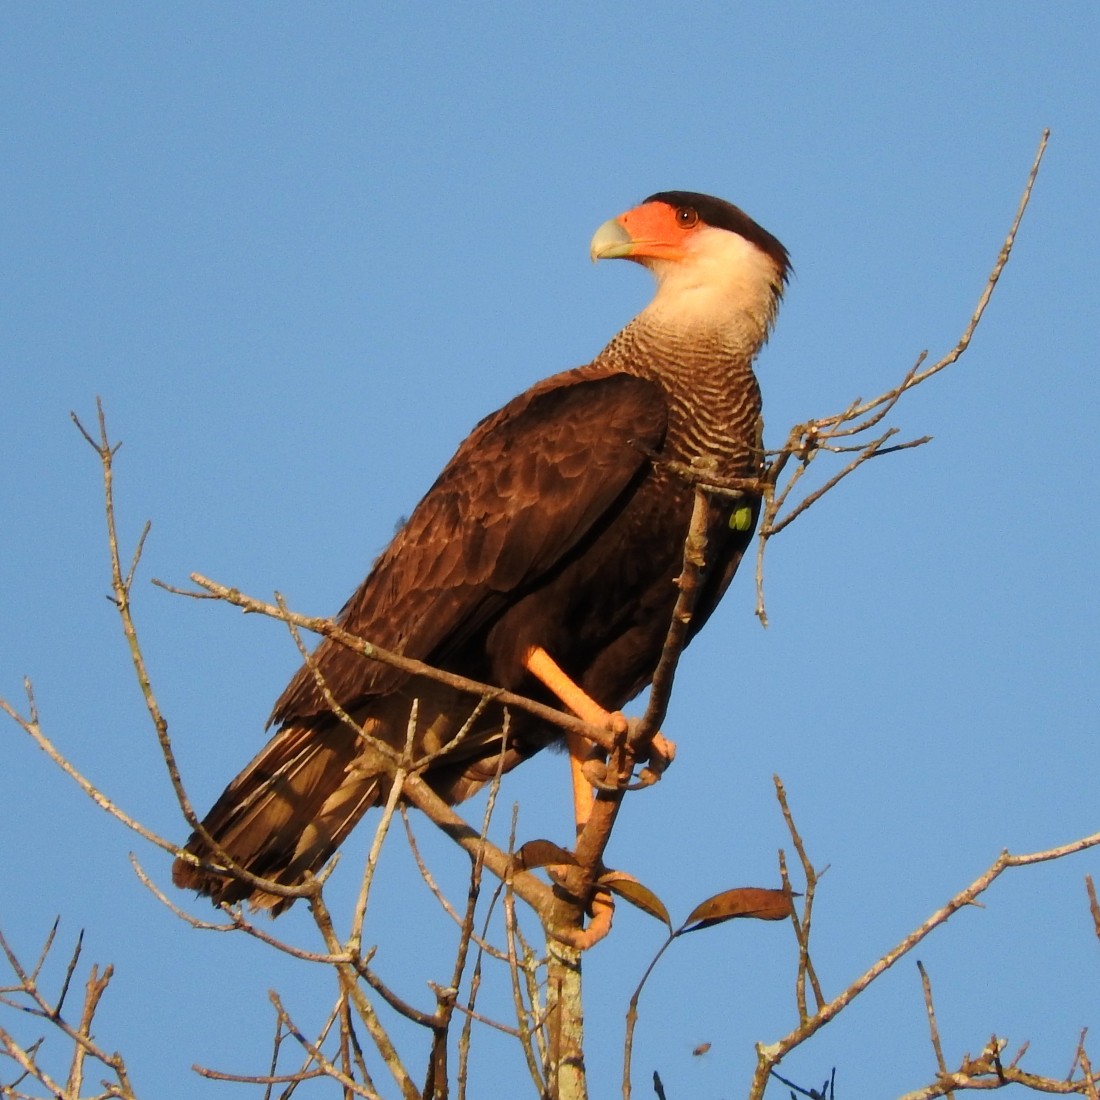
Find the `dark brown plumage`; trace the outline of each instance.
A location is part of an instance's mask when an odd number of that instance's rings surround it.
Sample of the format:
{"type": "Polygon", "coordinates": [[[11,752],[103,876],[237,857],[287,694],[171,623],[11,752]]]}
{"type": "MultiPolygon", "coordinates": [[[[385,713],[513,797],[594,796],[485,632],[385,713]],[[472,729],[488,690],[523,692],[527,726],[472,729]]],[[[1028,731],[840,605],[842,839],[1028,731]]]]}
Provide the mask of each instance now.
{"type": "MultiPolygon", "coordinates": [[[[693,491],[661,462],[704,460],[723,476],[750,476],[762,468],[760,398],[751,362],[768,335],[788,272],[787,254],[777,240],[728,202],[688,192],[663,192],[600,228],[592,242],[593,257],[631,258],[652,269],[659,286],[654,300],[591,364],[544,380],[481,422],[458,450],[340,614],[342,627],[385,648],[468,677],[560,704],[527,669],[528,654],[540,647],[601,706],[616,711],[650,682],[669,624],[693,491]]],[[[251,872],[289,885],[321,867],[367,809],[385,796],[386,771],[361,738],[332,713],[311,669],[303,666],[276,703],[270,721],[279,727],[269,743],[225,791],[203,822],[222,848],[251,872]]],[[[404,746],[411,702],[418,699],[417,754],[430,754],[447,744],[471,713],[472,697],[366,659],[327,639],[313,657],[334,700],[370,734],[399,749],[404,746]]],[[[449,802],[463,801],[502,768],[508,770],[561,735],[526,714],[512,714],[508,745],[502,744],[500,708],[489,707],[462,741],[429,765],[424,777],[449,802]]],[[[715,502],[710,513],[708,555],[692,630],[701,628],[729,584],[750,538],[758,501],[749,500],[752,523],[733,522],[730,502],[715,502]]],[[[180,858],[172,870],[175,883],[229,902],[244,899],[278,913],[287,901],[180,858]]],[[[195,835],[186,849],[210,864],[219,861],[195,835]]]]}

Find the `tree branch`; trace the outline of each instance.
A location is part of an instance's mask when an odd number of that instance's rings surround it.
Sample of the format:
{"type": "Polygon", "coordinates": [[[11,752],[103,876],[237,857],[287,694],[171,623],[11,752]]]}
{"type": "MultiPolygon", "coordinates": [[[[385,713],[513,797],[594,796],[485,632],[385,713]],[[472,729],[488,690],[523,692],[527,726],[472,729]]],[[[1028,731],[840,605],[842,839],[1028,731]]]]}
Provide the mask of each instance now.
{"type": "Polygon", "coordinates": [[[769,1074],[791,1050],[799,1046],[829,1022],[855,998],[931,933],[961,909],[971,904],[982,894],[1007,870],[1062,858],[1100,845],[1100,832],[1057,847],[1030,853],[1014,854],[1002,852],[986,871],[954,896],[875,963],[869,970],[787,1035],[775,1043],[757,1045],[758,1062],[749,1093],[749,1100],[761,1100],[769,1074]]]}

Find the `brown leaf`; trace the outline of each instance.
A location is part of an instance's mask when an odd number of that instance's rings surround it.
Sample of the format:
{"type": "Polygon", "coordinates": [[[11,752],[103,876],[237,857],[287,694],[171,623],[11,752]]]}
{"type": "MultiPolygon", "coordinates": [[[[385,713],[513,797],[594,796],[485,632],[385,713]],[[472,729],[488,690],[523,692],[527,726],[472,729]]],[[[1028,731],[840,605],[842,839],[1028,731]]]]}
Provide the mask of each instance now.
{"type": "Polygon", "coordinates": [[[748,917],[764,920],[782,920],[788,918],[792,911],[791,897],[784,890],[745,887],[731,889],[710,897],[695,907],[682,926],[679,934],[698,930],[739,917],[748,917]]]}
{"type": "Polygon", "coordinates": [[[514,855],[514,864],[517,870],[529,870],[554,865],[577,866],[576,857],[567,850],[547,840],[540,839],[525,842],[514,855]]]}
{"type": "Polygon", "coordinates": [[[625,872],[611,870],[604,873],[597,879],[598,883],[643,911],[661,921],[671,930],[671,920],[666,907],[656,894],[642,884],[635,878],[625,872]]]}

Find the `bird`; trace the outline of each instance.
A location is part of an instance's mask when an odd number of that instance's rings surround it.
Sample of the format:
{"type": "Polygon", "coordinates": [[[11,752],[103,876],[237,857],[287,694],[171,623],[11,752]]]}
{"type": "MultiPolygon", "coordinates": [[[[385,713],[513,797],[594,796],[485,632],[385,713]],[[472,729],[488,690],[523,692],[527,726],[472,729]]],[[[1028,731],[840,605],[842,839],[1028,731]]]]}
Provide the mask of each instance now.
{"type": "MultiPolygon", "coordinates": [[[[757,478],[764,468],[761,397],[753,362],[770,335],[791,271],[788,253],[779,240],[730,202],[692,191],[663,191],[599,226],[590,244],[591,259],[627,259],[648,268],[656,281],[653,299],[590,363],[545,378],[476,424],[336,618],[343,630],[385,649],[467,678],[528,696],[610,729],[622,728],[621,708],[651,683],[670,624],[695,490],[681,469],[701,465],[717,478],[757,478]]],[[[327,636],[277,699],[268,722],[275,734],[220,796],[173,865],[173,883],[227,904],[243,902],[276,915],[294,900],[243,880],[226,866],[225,858],[264,880],[295,887],[322,868],[369,808],[386,800],[392,771],[371,741],[405,751],[414,700],[413,758],[426,761],[421,777],[448,804],[461,803],[494,778],[564,737],[560,729],[530,714],[488,703],[461,735],[476,700],[455,688],[364,656],[327,636]]],[[[697,634],[727,589],[754,533],[761,496],[749,491],[738,501],[713,496],[708,502],[706,553],[688,638],[697,634]]],[[[564,735],[572,766],[576,826],[582,829],[595,796],[582,768],[595,749],[580,733],[564,735]]]]}

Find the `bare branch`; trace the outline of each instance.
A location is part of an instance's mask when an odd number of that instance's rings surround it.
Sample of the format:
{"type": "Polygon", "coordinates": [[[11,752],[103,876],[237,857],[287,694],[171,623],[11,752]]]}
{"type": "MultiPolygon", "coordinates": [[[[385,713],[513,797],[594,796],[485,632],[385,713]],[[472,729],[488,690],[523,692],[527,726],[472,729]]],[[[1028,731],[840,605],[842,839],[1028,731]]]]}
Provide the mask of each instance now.
{"type": "Polygon", "coordinates": [[[820,1008],[811,1018],[776,1043],[757,1046],[758,1062],[748,1100],[758,1100],[762,1097],[769,1073],[791,1050],[800,1045],[843,1010],[850,1002],[916,946],[928,935],[961,909],[972,904],[983,893],[1008,869],[1052,861],[1100,845],[1100,832],[1060,846],[1035,852],[1013,855],[1005,850],[987,870],[935,912],[840,994],[820,1008]]]}
{"type": "MultiPolygon", "coordinates": [[[[948,1074],[936,1019],[930,980],[921,960],[917,960],[917,967],[921,978],[924,1001],[929,1024],[930,1038],[937,1063],[938,1072],[941,1078],[946,1078],[948,1074]]],[[[950,1100],[954,1100],[954,1092],[949,1089],[943,1094],[950,1100]]]]}
{"type": "Polygon", "coordinates": [[[120,555],[113,490],[113,459],[122,443],[112,445],[108,435],[102,401],[97,397],[98,439],[93,439],[74,412],[70,414],[75,425],[98,455],[102,470],[105,510],[110,558],[113,596],[130,653],[130,657],[149,716],[155,729],[176,798],[189,825],[193,828],[199,828],[198,819],[184,789],[168,733],[168,726],[154,694],[132,616],[130,594],[133,581],[149,529],[147,523],[135,547],[129,571],[123,575],[120,555]]]}
{"type": "Polygon", "coordinates": [[[1100,938],[1100,902],[1098,902],[1096,890],[1091,875],[1085,875],[1086,887],[1094,930],[1099,940],[1100,938]]]}
{"type": "MultiPolygon", "coordinates": [[[[105,1095],[127,1100],[136,1100],[122,1055],[105,1051],[92,1037],[95,1014],[113,976],[113,968],[109,965],[101,971],[96,964],[91,967],[77,1025],[70,1024],[62,1014],[62,1008],[80,953],[81,936],[67,966],[58,997],[52,1002],[41,989],[39,979],[43,964],[54,942],[57,926],[55,922],[34,968],[28,972],[0,932],[0,948],[17,980],[17,985],[7,988],[3,1002],[47,1021],[51,1028],[64,1035],[73,1048],[67,1080],[62,1085],[43,1068],[38,1058],[43,1039],[24,1047],[7,1029],[0,1028],[0,1052],[21,1068],[21,1078],[31,1078],[48,1090],[51,1096],[69,1100],[79,1100],[88,1060],[94,1060],[113,1075],[113,1082],[104,1082],[105,1095]]],[[[17,1096],[13,1086],[0,1086],[3,1095],[17,1096]]]]}
{"type": "MultiPolygon", "coordinates": [[[[819,875],[808,856],[790,810],[784,786],[777,774],[773,780],[781,810],[801,865],[806,884],[803,903],[803,913],[800,920],[793,903],[791,907],[791,918],[799,948],[799,958],[796,982],[796,1001],[798,1006],[800,1021],[804,1023],[808,1018],[806,1005],[805,982],[809,979],[815,998],[816,1010],[820,1011],[825,1002],[810,956],[809,945],[813,907],[819,875]]],[[[788,880],[784,852],[779,852],[781,873],[784,887],[793,900],[793,893],[788,880]]]]}
{"type": "Polygon", "coordinates": [[[988,1091],[1019,1085],[1032,1092],[1041,1094],[1090,1096],[1095,1095],[1097,1078],[1090,1074],[1072,1081],[1060,1080],[1026,1071],[1014,1065],[1004,1065],[1000,1058],[999,1043],[993,1042],[978,1058],[965,1060],[961,1068],[953,1072],[940,1074],[935,1082],[917,1090],[905,1093],[899,1100],[931,1100],[952,1095],[958,1091],[988,1091]]]}
{"type": "Polygon", "coordinates": [[[678,662],[686,644],[698,591],[699,577],[704,567],[707,545],[706,526],[709,504],[705,490],[695,489],[693,511],[684,543],[682,571],[677,581],[679,592],[659,661],[653,676],[647,707],[637,737],[652,736],[660,727],[667,712],[678,662]]]}
{"type": "Polygon", "coordinates": [[[511,692],[439,669],[425,663],[388,651],[344,630],[330,619],[301,615],[243,594],[237,589],[222,585],[196,573],[191,575],[192,581],[218,599],[248,611],[276,619],[325,637],[329,637],[364,657],[389,665],[411,674],[433,680],[468,694],[487,698],[502,705],[525,711],[562,729],[579,733],[608,750],[614,748],[614,738],[604,729],[587,723],[572,715],[511,692]]]}
{"type": "Polygon", "coordinates": [[[888,447],[884,445],[898,430],[893,428],[858,449],[854,460],[787,511],[783,512],[794,489],[811,464],[822,452],[841,453],[852,449],[835,444],[835,440],[860,436],[874,428],[895,407],[901,396],[957,361],[967,350],[1008,261],[1034,186],[1049,138],[1049,130],[1044,130],[1014,217],[970,319],[954,347],[936,362],[925,368],[927,353],[923,351],[898,385],[868,401],[857,399],[841,412],[794,426],[789,433],[787,441],[772,457],[756,490],[764,498],[764,507],[757,534],[758,541],[756,570],[757,614],[762,624],[767,625],[763,588],[765,547],[767,542],[863,464],[875,457],[922,445],[930,440],[927,436],[888,447]],[[778,488],[780,477],[792,457],[799,462],[782,488],[778,488]]]}
{"type": "Polygon", "coordinates": [[[30,709],[27,718],[18,713],[7,700],[0,699],[0,709],[27,733],[56,766],[69,776],[94,803],[139,836],[165,851],[174,853],[178,850],[178,846],[149,829],[130,816],[80,772],[53,744],[43,731],[39,722],[30,681],[26,679],[25,686],[30,709]]]}

